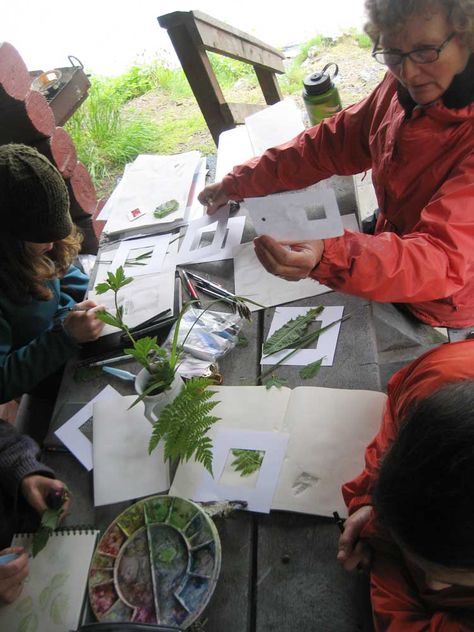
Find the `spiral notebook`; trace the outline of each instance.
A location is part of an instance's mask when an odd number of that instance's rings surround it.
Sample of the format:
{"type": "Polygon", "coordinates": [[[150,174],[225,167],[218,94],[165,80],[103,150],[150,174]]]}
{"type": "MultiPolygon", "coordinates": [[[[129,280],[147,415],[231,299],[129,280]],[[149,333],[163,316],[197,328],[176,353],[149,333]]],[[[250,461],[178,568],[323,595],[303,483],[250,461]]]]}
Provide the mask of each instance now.
{"type": "MultiPolygon", "coordinates": [[[[70,529],[57,530],[50,538],[45,548],[34,558],[29,558],[29,576],[24,585],[24,589],[15,602],[0,608],[0,629],[10,632],[19,632],[23,630],[33,630],[37,632],[67,632],[77,629],[81,621],[85,600],[89,567],[99,533],[95,530],[70,529]]],[[[13,537],[12,546],[24,546],[27,551],[31,551],[32,541],[32,534],[18,534],[13,537]]]]}

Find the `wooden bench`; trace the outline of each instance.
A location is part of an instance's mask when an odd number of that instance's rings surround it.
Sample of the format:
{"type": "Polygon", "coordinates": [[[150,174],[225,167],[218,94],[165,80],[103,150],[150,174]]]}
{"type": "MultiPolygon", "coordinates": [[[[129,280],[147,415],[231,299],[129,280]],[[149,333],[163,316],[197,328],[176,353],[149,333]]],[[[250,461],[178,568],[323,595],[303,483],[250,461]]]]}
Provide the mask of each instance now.
{"type": "Polygon", "coordinates": [[[167,30],[178,57],[214,140],[217,146],[220,133],[244,122],[245,117],[263,108],[264,105],[227,103],[213,70],[206,51],[211,51],[252,65],[254,69],[267,105],[271,105],[281,100],[282,96],[275,73],[284,73],[282,53],[248,34],[238,30],[199,11],[169,13],[158,17],[159,24],[167,30]]]}

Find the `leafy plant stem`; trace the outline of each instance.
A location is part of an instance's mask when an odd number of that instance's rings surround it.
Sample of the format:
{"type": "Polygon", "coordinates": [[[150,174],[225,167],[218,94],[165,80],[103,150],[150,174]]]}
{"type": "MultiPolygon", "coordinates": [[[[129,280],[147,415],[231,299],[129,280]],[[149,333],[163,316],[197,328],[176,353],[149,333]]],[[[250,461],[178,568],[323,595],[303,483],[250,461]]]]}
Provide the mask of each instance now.
{"type": "Polygon", "coordinates": [[[350,314],[349,314],[337,320],[322,328],[315,332],[306,335],[301,338],[293,349],[281,359],[277,362],[269,369],[258,376],[258,380],[262,380],[273,372],[275,368],[282,364],[287,359],[294,354],[306,344],[310,344],[316,340],[322,333],[330,328],[336,324],[344,321],[350,318],[350,314]]]}

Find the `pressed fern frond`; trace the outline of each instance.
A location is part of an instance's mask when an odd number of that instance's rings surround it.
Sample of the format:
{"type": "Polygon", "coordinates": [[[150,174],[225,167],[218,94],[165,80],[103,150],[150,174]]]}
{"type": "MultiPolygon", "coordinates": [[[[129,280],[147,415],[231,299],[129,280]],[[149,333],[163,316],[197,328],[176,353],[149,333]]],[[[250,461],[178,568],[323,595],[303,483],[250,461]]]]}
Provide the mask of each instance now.
{"type": "Polygon", "coordinates": [[[212,442],[207,433],[211,427],[219,418],[209,414],[219,402],[210,400],[215,391],[206,389],[212,382],[205,378],[194,378],[186,382],[178,396],[162,410],[159,417],[153,426],[149,444],[149,454],[156,448],[160,440],[164,440],[164,456],[165,460],[187,461],[192,457],[199,462],[212,474],[212,442]]]}
{"type": "Polygon", "coordinates": [[[318,307],[309,309],[306,313],[302,314],[296,318],[290,320],[271,335],[263,345],[263,354],[268,355],[273,354],[284,349],[291,348],[292,344],[297,343],[306,332],[310,323],[323,311],[324,307],[320,306],[318,307]]]}
{"type": "Polygon", "coordinates": [[[231,465],[236,472],[240,472],[242,477],[250,476],[253,473],[259,470],[263,461],[264,455],[263,451],[243,449],[233,449],[232,453],[235,458],[231,465]]]}

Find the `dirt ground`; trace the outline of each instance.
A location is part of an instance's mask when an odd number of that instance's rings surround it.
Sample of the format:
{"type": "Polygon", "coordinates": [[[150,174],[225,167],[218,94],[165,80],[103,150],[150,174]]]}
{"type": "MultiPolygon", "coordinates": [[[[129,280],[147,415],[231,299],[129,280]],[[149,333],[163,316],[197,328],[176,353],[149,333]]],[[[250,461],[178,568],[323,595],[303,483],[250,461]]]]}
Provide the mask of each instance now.
{"type": "MultiPolygon", "coordinates": [[[[340,67],[336,81],[343,105],[347,106],[360,100],[370,93],[384,75],[385,69],[371,58],[369,49],[360,48],[350,36],[308,58],[303,63],[305,75],[321,70],[327,63],[334,62],[340,67]]],[[[139,112],[146,113],[157,122],[200,114],[199,108],[193,96],[175,101],[158,89],[142,96],[130,102],[129,107],[139,112]]],[[[265,103],[259,87],[252,87],[245,79],[241,79],[229,90],[224,92],[227,102],[265,103]]],[[[198,149],[206,155],[215,153],[216,149],[203,118],[203,129],[190,135],[186,140],[176,148],[177,152],[198,149]]],[[[291,95],[296,101],[304,112],[304,103],[300,92],[291,95]]]]}

